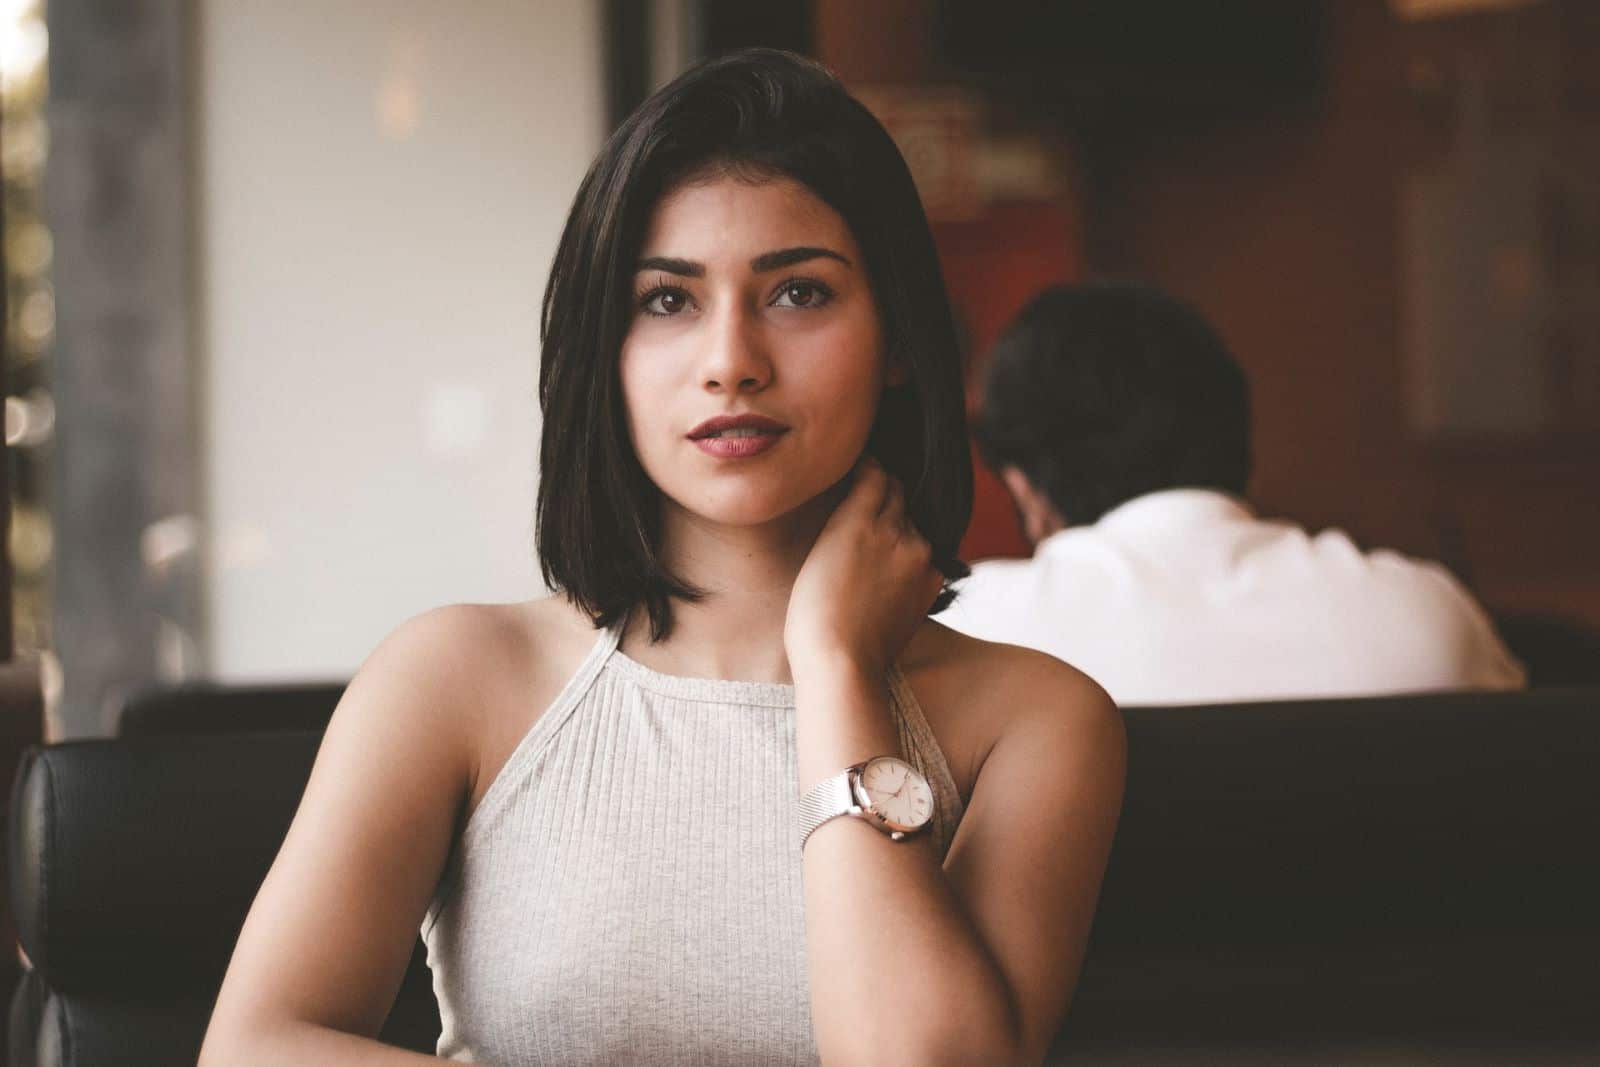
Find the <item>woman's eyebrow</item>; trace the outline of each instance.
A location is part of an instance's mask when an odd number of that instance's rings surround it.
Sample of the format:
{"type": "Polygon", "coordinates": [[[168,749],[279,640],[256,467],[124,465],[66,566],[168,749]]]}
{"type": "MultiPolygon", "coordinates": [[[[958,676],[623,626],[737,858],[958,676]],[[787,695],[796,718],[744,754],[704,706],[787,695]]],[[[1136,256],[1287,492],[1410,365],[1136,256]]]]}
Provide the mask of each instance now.
{"type": "Polygon", "coordinates": [[[636,267],[636,272],[653,269],[682,276],[696,278],[704,277],[707,268],[701,263],[672,257],[651,256],[640,259],[636,267]]]}
{"type": "MultiPolygon", "coordinates": [[[[816,258],[831,258],[849,267],[853,267],[852,262],[845,256],[826,248],[814,246],[798,246],[764,253],[750,260],[752,272],[763,273],[780,269],[816,258]]],[[[686,277],[701,278],[707,273],[704,263],[674,257],[658,256],[648,256],[641,259],[636,266],[636,271],[657,270],[686,277]]]]}
{"type": "Polygon", "coordinates": [[[826,248],[811,246],[798,246],[765,253],[751,260],[751,271],[762,273],[779,269],[817,258],[831,258],[849,267],[853,267],[851,261],[843,255],[826,248]]]}

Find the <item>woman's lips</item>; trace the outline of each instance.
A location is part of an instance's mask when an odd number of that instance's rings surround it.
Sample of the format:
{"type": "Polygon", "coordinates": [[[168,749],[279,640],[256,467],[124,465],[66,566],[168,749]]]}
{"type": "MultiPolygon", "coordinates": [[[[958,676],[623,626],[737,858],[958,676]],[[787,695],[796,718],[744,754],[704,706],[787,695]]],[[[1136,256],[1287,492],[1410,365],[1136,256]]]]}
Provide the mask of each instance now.
{"type": "Polygon", "coordinates": [[[719,458],[739,459],[758,455],[773,447],[788,430],[786,425],[776,420],[751,412],[736,414],[724,414],[703,421],[688,434],[689,438],[703,453],[719,458]]]}
{"type": "Polygon", "coordinates": [[[785,431],[760,430],[755,432],[729,433],[693,438],[693,443],[703,452],[714,457],[734,459],[755,456],[775,446],[785,431]]]}

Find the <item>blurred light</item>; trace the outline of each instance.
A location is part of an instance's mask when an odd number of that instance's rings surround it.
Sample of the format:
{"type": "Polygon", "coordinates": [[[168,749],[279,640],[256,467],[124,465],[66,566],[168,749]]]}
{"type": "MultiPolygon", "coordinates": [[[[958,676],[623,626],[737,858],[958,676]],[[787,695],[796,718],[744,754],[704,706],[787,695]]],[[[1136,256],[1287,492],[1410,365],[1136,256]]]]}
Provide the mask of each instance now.
{"type": "Polygon", "coordinates": [[[49,518],[41,509],[17,503],[13,510],[9,541],[11,558],[18,573],[25,576],[37,575],[43,572],[49,564],[53,553],[53,532],[49,518]]]}
{"type": "Polygon", "coordinates": [[[4,405],[4,425],[5,441],[8,446],[28,448],[35,447],[49,441],[53,436],[56,414],[52,398],[42,390],[34,390],[25,397],[19,396],[6,397],[4,405]]]}
{"type": "Polygon", "coordinates": [[[47,288],[38,288],[24,299],[18,313],[18,324],[24,338],[29,342],[40,345],[46,344],[53,337],[55,325],[55,304],[52,292],[47,288]]]}
{"type": "Polygon", "coordinates": [[[977,182],[985,201],[1013,199],[1048,200],[1070,195],[1071,184],[1058,153],[1049,143],[1033,137],[1015,137],[1007,139],[991,139],[983,142],[976,156],[977,182]]]}
{"type": "Polygon", "coordinates": [[[415,131],[417,124],[417,103],[415,88],[408,83],[396,80],[388,82],[380,88],[378,96],[378,107],[379,125],[385,135],[394,140],[408,140],[415,131]]]}
{"type": "MultiPolygon", "coordinates": [[[[40,205],[49,144],[46,115],[48,44],[43,0],[0,0],[0,99],[5,127],[0,143],[0,168],[4,181],[4,283],[13,298],[5,331],[5,360],[16,368],[44,357],[54,334],[56,309],[48,277],[53,258],[53,242],[40,205]]],[[[25,395],[4,398],[4,429],[12,463],[21,476],[13,480],[12,519],[5,546],[13,563],[10,610],[16,651],[33,655],[52,644],[52,599],[53,529],[48,508],[49,482],[38,447],[49,443],[55,430],[56,412],[50,393],[37,387],[25,395]]],[[[46,658],[41,682],[46,700],[46,730],[52,730],[61,687],[59,662],[46,658]]]]}
{"type": "Polygon", "coordinates": [[[21,273],[32,274],[43,272],[49,267],[53,254],[53,242],[48,228],[39,221],[29,221],[12,227],[6,235],[5,254],[8,266],[21,273]]]}
{"type": "Polygon", "coordinates": [[[39,17],[41,5],[40,0],[0,0],[0,24],[11,24],[20,23],[30,18],[39,17]]]}
{"type": "Polygon", "coordinates": [[[48,51],[48,32],[44,22],[39,16],[37,0],[0,0],[0,60],[0,93],[10,94],[27,85],[40,71],[48,51]]]}
{"type": "Polygon", "coordinates": [[[40,115],[26,115],[17,117],[7,116],[0,161],[8,181],[29,179],[39,174],[45,163],[48,152],[48,127],[40,115]]]}
{"type": "Polygon", "coordinates": [[[175,562],[193,552],[199,541],[199,522],[193,515],[181,514],[164,518],[146,526],[141,535],[140,542],[141,557],[146,571],[156,576],[163,576],[175,562]]]}
{"type": "Polygon", "coordinates": [[[11,344],[6,354],[14,364],[24,365],[37,359],[44,354],[49,339],[40,340],[26,336],[19,329],[14,336],[7,337],[11,344]]]}
{"type": "Polygon", "coordinates": [[[1477,12],[1512,9],[1531,5],[1539,0],[1390,0],[1390,6],[1398,17],[1409,20],[1419,20],[1429,18],[1460,15],[1477,12]]]}
{"type": "Polygon", "coordinates": [[[59,719],[59,712],[64,686],[64,673],[59,657],[46,649],[39,653],[41,690],[45,712],[45,742],[51,742],[60,739],[63,733],[59,719]]]}
{"type": "Polygon", "coordinates": [[[419,123],[421,108],[418,71],[422,64],[424,48],[422,38],[415,30],[402,28],[390,37],[385,65],[375,97],[375,110],[380,131],[391,140],[404,141],[412,137],[419,123]]]}

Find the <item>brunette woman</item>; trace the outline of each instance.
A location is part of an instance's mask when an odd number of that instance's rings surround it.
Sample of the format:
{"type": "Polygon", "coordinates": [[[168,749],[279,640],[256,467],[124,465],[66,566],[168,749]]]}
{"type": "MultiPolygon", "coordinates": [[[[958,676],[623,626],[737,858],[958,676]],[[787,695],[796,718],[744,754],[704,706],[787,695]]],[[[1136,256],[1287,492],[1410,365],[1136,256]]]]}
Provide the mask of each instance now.
{"type": "Polygon", "coordinates": [[[417,1056],[375,1043],[421,924],[443,1017],[442,1056],[505,1064],[1039,1063],[1070,1001],[1120,803],[1124,740],[1116,708],[1089,679],[1049,656],[965,638],[930,619],[948,600],[972,493],[955,330],[927,224],[905,165],[885,130],[820,66],[790,54],[754,50],[705,63],[656,93],[610,137],[577,193],[544,297],[538,545],[552,598],[530,603],[447,607],[404,624],[362,667],[331,722],[297,818],[249,916],[218,1003],[204,1053],[205,1063],[411,1063],[417,1056]]]}

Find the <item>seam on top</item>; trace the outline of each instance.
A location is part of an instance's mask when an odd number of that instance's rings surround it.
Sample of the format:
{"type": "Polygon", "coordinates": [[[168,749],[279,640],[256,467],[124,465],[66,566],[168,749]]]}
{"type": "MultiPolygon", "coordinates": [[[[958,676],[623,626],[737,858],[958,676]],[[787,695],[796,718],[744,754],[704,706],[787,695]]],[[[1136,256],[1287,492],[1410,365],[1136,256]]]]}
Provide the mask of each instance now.
{"type": "Polygon", "coordinates": [[[525,767],[542,753],[582,701],[616,646],[621,633],[616,627],[601,633],[583,662],[556,697],[523,736],[495,777],[452,845],[440,883],[436,887],[422,921],[420,933],[431,957],[433,949],[430,937],[459,883],[462,862],[478,827],[486,824],[490,816],[506,803],[510,792],[525,767]]]}
{"type": "Polygon", "coordinates": [[[795,706],[795,687],[782,683],[692,677],[666,674],[643,665],[617,649],[610,658],[610,668],[643,688],[668,696],[710,703],[749,705],[792,710],[795,706]]]}
{"type": "Polygon", "coordinates": [[[558,695],[527,731],[499,771],[462,829],[460,840],[463,846],[480,826],[501,807],[522,770],[540,754],[586,695],[617,643],[619,632],[614,628],[602,632],[583,662],[558,695]]]}

